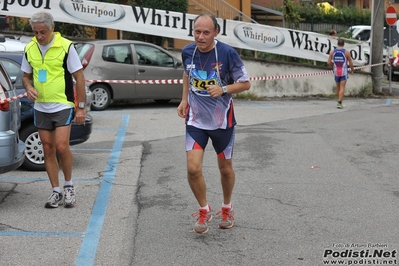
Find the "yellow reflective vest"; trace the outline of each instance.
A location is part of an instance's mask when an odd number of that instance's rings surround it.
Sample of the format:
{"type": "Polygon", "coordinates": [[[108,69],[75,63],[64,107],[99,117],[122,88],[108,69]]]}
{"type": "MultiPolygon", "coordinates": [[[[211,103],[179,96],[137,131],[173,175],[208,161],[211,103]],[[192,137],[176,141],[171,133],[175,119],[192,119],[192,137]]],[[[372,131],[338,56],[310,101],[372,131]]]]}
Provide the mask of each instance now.
{"type": "Polygon", "coordinates": [[[25,48],[25,55],[28,62],[31,65],[33,73],[33,85],[38,92],[38,96],[35,102],[49,102],[67,104],[74,106],[74,87],[72,75],[67,68],[67,61],[69,48],[72,43],[71,41],[62,37],[60,33],[55,32],[55,38],[53,43],[49,48],[43,57],[37,41],[36,37],[32,38],[32,41],[27,44],[25,48]]]}

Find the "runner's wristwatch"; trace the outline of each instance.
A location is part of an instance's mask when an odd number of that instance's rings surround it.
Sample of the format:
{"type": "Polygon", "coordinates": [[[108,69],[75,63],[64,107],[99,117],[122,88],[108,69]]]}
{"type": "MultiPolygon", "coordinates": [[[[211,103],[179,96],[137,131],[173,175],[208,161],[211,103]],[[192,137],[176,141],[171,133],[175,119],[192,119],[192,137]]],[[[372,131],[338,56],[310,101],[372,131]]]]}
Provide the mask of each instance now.
{"type": "Polygon", "coordinates": [[[226,95],[227,93],[227,87],[226,86],[222,86],[222,91],[223,91],[222,95],[226,95]]]}
{"type": "Polygon", "coordinates": [[[83,109],[85,108],[85,102],[79,102],[78,104],[78,108],[83,109]]]}

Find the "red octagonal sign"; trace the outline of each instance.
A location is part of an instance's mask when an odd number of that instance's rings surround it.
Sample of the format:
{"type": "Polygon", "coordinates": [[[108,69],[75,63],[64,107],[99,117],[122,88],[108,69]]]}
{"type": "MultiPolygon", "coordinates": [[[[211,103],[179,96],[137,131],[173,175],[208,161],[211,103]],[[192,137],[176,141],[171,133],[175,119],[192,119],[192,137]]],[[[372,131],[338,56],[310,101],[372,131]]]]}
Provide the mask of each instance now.
{"type": "Polygon", "coordinates": [[[397,20],[397,16],[396,9],[392,6],[388,6],[386,13],[386,21],[389,26],[391,26],[395,25],[395,24],[397,20]]]}

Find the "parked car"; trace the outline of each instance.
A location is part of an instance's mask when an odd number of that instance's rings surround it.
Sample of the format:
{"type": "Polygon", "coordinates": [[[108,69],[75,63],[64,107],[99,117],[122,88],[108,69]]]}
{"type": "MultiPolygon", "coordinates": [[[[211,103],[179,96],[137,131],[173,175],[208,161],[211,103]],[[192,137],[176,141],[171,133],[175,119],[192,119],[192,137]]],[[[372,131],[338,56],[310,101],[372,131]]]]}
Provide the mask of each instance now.
{"type": "Polygon", "coordinates": [[[96,41],[77,42],[75,45],[84,67],[84,73],[86,80],[93,80],[86,83],[94,94],[94,100],[92,103],[92,110],[104,110],[114,101],[118,100],[135,99],[153,99],[158,102],[167,102],[173,99],[181,99],[182,90],[182,86],[178,84],[166,84],[158,85],[138,84],[123,82],[111,82],[111,80],[149,80],[172,79],[182,79],[183,71],[182,62],[164,49],[153,44],[138,41],[128,40],[98,40],[96,41]]]}
{"type": "Polygon", "coordinates": [[[26,43],[16,39],[15,38],[14,36],[5,36],[1,34],[0,35],[0,51],[24,51],[24,46],[25,48],[26,43]]]}
{"type": "MultiPolygon", "coordinates": [[[[356,25],[354,26],[349,27],[346,33],[351,34],[351,39],[356,39],[360,41],[366,42],[370,45],[369,46],[364,48],[364,54],[366,62],[366,64],[370,64],[370,57],[371,33],[372,27],[368,25],[356,25]]],[[[384,34],[383,55],[383,62],[384,62],[388,61],[388,57],[389,51],[388,47],[390,46],[388,43],[388,33],[389,29],[385,27],[384,28],[384,34]]],[[[397,32],[392,31],[391,34],[391,38],[397,38],[398,34],[397,32]]]]}
{"type": "Polygon", "coordinates": [[[369,42],[371,38],[371,26],[367,25],[356,25],[354,26],[350,26],[347,31],[347,33],[351,33],[352,36],[350,37],[353,39],[357,39],[357,40],[369,42]]]}
{"type": "Polygon", "coordinates": [[[20,114],[20,102],[17,96],[17,92],[4,67],[0,64],[0,116],[0,174],[15,170],[24,162],[24,153],[25,147],[24,142],[20,140],[18,131],[21,125],[20,114]]]}
{"type": "MultiPolygon", "coordinates": [[[[21,100],[21,125],[19,132],[21,140],[25,142],[25,156],[26,158],[23,164],[23,167],[28,170],[39,171],[45,171],[43,150],[37,129],[34,125],[33,114],[33,102],[26,97],[22,97],[21,100]]],[[[18,95],[25,93],[22,83],[22,79],[23,73],[20,68],[21,62],[22,62],[23,52],[0,52],[0,61],[7,71],[17,90],[18,95]]],[[[85,123],[84,125],[72,123],[70,138],[70,145],[74,145],[82,143],[89,139],[92,131],[93,118],[87,113],[85,123]]],[[[86,86],[86,112],[90,111],[91,102],[93,99],[93,94],[86,86]]]]}

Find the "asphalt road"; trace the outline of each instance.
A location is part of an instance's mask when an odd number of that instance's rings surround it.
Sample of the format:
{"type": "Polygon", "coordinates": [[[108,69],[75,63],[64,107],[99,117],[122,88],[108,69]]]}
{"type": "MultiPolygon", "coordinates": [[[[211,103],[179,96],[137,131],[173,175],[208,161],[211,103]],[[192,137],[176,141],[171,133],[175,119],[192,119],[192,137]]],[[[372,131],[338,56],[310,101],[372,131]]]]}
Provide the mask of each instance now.
{"type": "MultiPolygon", "coordinates": [[[[235,101],[236,114],[238,122],[234,155],[236,182],[233,198],[235,213],[235,227],[229,230],[219,230],[216,222],[211,223],[208,235],[197,235],[191,230],[195,221],[190,215],[199,208],[187,184],[184,145],[184,123],[176,114],[177,103],[162,105],[144,103],[127,106],[119,105],[102,112],[92,112],[94,123],[93,133],[88,142],[74,147],[74,179],[77,186],[77,207],[70,209],[44,209],[44,203],[51,191],[45,172],[29,172],[20,170],[0,175],[0,265],[50,265],[127,265],[249,265],[296,266],[331,265],[333,260],[342,260],[343,265],[378,265],[384,263],[397,266],[399,203],[399,154],[399,117],[399,99],[346,99],[344,110],[335,109],[335,100],[235,101]]],[[[215,155],[209,143],[204,160],[204,173],[207,183],[209,205],[217,212],[221,206],[222,196],[215,155]]]]}

